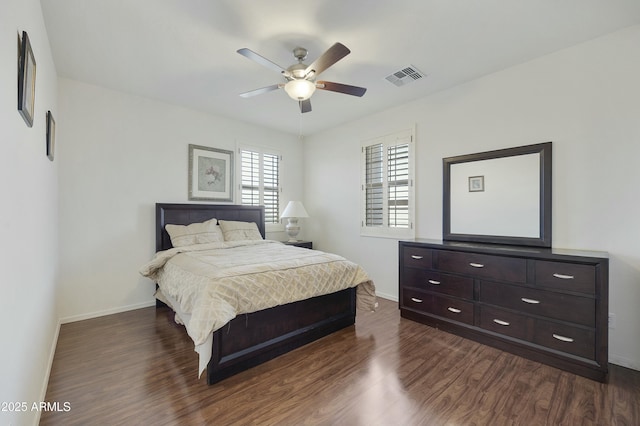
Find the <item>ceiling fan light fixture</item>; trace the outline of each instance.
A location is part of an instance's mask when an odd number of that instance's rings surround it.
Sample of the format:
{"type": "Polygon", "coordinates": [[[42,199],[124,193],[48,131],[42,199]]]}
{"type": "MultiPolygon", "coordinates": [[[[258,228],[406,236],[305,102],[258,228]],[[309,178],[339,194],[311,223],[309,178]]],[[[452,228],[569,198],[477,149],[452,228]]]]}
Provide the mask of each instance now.
{"type": "Polygon", "coordinates": [[[293,53],[298,62],[285,69],[247,48],[243,48],[236,51],[241,55],[265,67],[278,72],[286,79],[280,83],[243,93],[239,95],[246,98],[283,88],[291,99],[298,101],[301,113],[311,112],[311,98],[316,89],[360,97],[365,94],[366,88],[328,81],[316,81],[317,77],[323,72],[350,53],[349,49],[341,43],[335,43],[308,66],[303,61],[307,55],[307,49],[300,47],[294,48],[293,53]]]}
{"type": "Polygon", "coordinates": [[[284,87],[287,94],[294,100],[301,101],[309,99],[313,94],[315,92],[316,86],[314,82],[304,79],[293,79],[286,83],[284,87]]]}

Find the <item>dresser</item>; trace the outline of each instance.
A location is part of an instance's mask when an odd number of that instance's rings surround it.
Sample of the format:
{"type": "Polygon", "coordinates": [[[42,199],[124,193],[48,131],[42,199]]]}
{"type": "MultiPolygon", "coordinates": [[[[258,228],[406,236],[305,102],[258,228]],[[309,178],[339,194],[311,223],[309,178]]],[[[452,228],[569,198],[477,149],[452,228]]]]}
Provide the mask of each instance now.
{"type": "Polygon", "coordinates": [[[606,253],[473,243],[447,242],[417,239],[399,242],[399,305],[402,317],[432,326],[545,364],[599,381],[606,381],[608,373],[608,258],[606,253]]]}

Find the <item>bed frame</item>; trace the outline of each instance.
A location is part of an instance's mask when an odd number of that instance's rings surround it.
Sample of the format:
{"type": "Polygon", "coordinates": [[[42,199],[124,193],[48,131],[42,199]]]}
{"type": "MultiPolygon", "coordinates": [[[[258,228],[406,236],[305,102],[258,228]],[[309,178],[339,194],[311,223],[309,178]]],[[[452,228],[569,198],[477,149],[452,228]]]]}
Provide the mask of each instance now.
{"type": "MultiPolygon", "coordinates": [[[[207,383],[212,384],[330,334],[355,323],[356,305],[355,287],[334,293],[238,316],[213,334],[212,357],[207,368],[207,383]]],[[[169,235],[164,228],[166,224],[186,225],[214,218],[225,220],[256,222],[264,239],[265,235],[264,206],[255,206],[199,204],[167,204],[157,203],[156,208],[156,251],[165,250],[172,247],[169,235]]],[[[165,305],[157,301],[157,306],[165,305]]]]}

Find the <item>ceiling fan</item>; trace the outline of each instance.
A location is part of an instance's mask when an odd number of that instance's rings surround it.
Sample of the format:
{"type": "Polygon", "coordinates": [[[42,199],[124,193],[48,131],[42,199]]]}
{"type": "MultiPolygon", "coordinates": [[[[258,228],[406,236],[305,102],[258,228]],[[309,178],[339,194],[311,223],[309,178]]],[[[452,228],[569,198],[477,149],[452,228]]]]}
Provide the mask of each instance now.
{"type": "Polygon", "coordinates": [[[283,88],[291,98],[298,101],[301,113],[311,112],[310,98],[317,89],[326,90],[360,97],[364,95],[367,89],[361,87],[326,81],[315,81],[316,77],[325,70],[350,53],[349,49],[341,43],[335,43],[309,66],[303,63],[308,53],[307,49],[300,47],[293,48],[293,55],[299,61],[285,69],[260,55],[247,48],[238,49],[238,53],[257,63],[281,74],[285,78],[285,82],[276,84],[242,93],[239,95],[246,98],[283,88]]]}

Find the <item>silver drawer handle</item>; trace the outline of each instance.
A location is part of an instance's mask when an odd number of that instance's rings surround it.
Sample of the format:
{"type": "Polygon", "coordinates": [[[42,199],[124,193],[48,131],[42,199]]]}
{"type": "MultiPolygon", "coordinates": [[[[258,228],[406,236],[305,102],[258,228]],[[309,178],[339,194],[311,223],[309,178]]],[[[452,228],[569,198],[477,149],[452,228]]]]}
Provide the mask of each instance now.
{"type": "Polygon", "coordinates": [[[411,255],[411,258],[418,260],[423,259],[423,256],[411,255]]]}
{"type": "Polygon", "coordinates": [[[439,285],[442,283],[439,281],[429,279],[428,282],[433,285],[439,285]]]}
{"type": "Polygon", "coordinates": [[[473,263],[469,263],[469,265],[475,268],[483,268],[485,264],[475,263],[471,262],[473,263]]]}
{"type": "Polygon", "coordinates": [[[450,312],[455,313],[457,314],[463,312],[459,309],[458,309],[451,307],[446,308],[450,311],[450,312]]]}
{"type": "Polygon", "coordinates": [[[554,272],[553,276],[560,279],[566,279],[566,280],[570,279],[574,279],[575,277],[571,275],[567,275],[555,273],[554,272]]]}
{"type": "Polygon", "coordinates": [[[497,319],[493,319],[493,323],[494,322],[500,325],[505,326],[509,326],[510,324],[511,323],[501,320],[497,319]]]}
{"type": "Polygon", "coordinates": [[[553,334],[553,337],[561,341],[566,342],[573,342],[574,340],[575,339],[563,336],[557,334],[553,334]]]}
{"type": "Polygon", "coordinates": [[[538,304],[541,302],[538,300],[525,298],[521,298],[522,301],[526,303],[533,304],[538,304]]]}
{"type": "Polygon", "coordinates": [[[422,303],[423,301],[423,300],[411,297],[413,298],[410,299],[414,302],[418,303],[422,303]]]}

